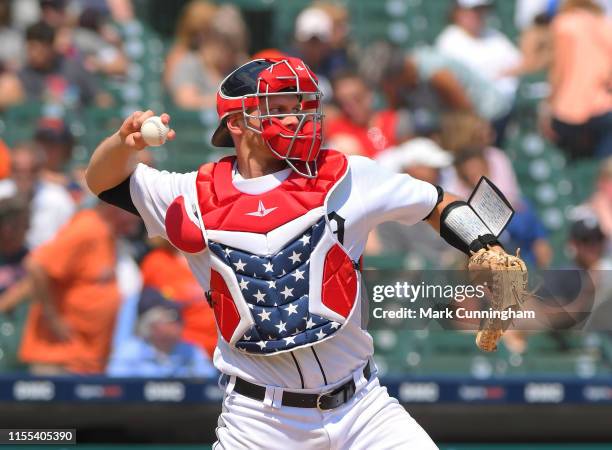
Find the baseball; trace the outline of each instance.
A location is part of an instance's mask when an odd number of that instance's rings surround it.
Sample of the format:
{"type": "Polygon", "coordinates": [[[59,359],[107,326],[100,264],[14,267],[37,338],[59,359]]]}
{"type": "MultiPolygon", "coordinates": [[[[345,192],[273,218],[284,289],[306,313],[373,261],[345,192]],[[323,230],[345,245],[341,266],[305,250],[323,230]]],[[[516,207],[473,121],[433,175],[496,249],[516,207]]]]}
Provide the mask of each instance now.
{"type": "Polygon", "coordinates": [[[164,124],[159,116],[153,116],[144,121],[141,127],[140,131],[145,142],[150,146],[160,146],[164,144],[166,140],[167,134],[169,130],[168,126],[164,124]]]}

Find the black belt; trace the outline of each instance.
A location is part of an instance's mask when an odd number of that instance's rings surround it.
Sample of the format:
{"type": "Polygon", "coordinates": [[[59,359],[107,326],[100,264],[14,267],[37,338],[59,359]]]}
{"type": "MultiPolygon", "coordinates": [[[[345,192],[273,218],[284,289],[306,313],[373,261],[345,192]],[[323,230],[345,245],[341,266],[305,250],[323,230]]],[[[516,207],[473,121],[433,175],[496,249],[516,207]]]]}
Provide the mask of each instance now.
{"type": "MultiPolygon", "coordinates": [[[[321,410],[329,410],[334,409],[349,401],[354,395],[356,391],[356,386],[354,380],[352,379],[332,391],[319,394],[313,394],[284,391],[282,398],[282,405],[286,406],[304,408],[317,408],[321,410]]],[[[236,377],[235,385],[233,391],[255,400],[262,401],[265,399],[266,387],[254,384],[238,377],[236,377]]],[[[369,360],[363,370],[363,374],[366,380],[370,380],[371,372],[369,360]]]]}

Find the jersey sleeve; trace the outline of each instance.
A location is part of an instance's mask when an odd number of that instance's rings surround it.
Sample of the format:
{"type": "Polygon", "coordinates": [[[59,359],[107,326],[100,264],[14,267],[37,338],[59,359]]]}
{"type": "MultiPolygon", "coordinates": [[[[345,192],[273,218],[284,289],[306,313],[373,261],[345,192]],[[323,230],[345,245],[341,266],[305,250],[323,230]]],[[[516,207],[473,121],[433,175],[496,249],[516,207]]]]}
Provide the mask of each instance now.
{"type": "Polygon", "coordinates": [[[164,222],[167,210],[171,203],[178,197],[182,195],[190,199],[195,199],[195,183],[198,172],[192,172],[184,174],[161,171],[139,163],[130,178],[130,195],[134,204],[145,224],[149,238],[159,236],[167,238],[164,222]]]}
{"type": "Polygon", "coordinates": [[[421,221],[430,214],[437,203],[438,193],[434,185],[414,178],[407,174],[395,173],[383,167],[373,160],[360,156],[351,156],[349,160],[355,192],[360,196],[369,230],[381,223],[395,221],[409,225],[412,225],[421,221]]]}

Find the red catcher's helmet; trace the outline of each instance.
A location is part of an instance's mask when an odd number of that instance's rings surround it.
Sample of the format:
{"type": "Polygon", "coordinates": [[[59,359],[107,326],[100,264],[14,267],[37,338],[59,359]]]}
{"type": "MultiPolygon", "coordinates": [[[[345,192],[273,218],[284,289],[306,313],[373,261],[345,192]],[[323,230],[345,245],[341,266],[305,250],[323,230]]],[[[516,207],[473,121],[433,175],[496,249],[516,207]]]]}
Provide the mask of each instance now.
{"type": "Polygon", "coordinates": [[[250,61],[234,71],[223,80],[217,94],[217,107],[220,123],[212,138],[212,144],[221,147],[232,147],[233,143],[225,122],[228,115],[238,112],[242,113],[246,128],[260,134],[275,157],[286,161],[289,166],[300,175],[312,178],[317,176],[316,160],[322,143],[322,93],[318,87],[318,79],[302,60],[296,58],[284,57],[277,59],[261,59],[250,61]],[[300,100],[300,111],[287,114],[271,114],[269,110],[269,97],[283,95],[296,94],[300,100]],[[282,119],[288,116],[295,116],[299,121],[295,131],[283,126],[282,119]]]}

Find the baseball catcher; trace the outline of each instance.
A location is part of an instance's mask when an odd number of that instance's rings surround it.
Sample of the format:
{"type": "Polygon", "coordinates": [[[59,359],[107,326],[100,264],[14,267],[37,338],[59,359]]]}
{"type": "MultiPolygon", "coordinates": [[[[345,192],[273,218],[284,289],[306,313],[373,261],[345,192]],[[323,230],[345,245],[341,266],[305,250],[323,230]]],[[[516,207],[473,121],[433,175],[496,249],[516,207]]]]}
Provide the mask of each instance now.
{"type": "MultiPolygon", "coordinates": [[[[184,253],[215,314],[219,339],[213,358],[226,393],[218,424],[216,449],[412,449],[436,449],[433,441],[397,401],[379,384],[376,367],[372,361],[373,343],[366,329],[359,262],[370,230],[384,221],[400,221],[410,225],[426,219],[448,242],[472,256],[473,267],[497,269],[496,257],[509,259],[486,224],[456,219],[468,204],[430,184],[403,174],[390,173],[371,160],[321,148],[323,137],[322,95],[315,75],[299,58],[256,59],[236,69],[223,80],[217,94],[219,125],[211,140],[214,146],[235,148],[235,154],[186,173],[167,173],[135,162],[135,154],[147,146],[139,130],[143,121],[155,114],[151,111],[132,113],[115,133],[102,142],[94,152],[87,171],[88,187],[103,200],[137,214],[144,220],[149,236],[163,236],[184,253]]],[[[495,325],[484,328],[478,342],[491,349],[499,331],[495,325]]],[[[169,124],[170,116],[161,114],[163,124],[169,124]]],[[[509,262],[504,271],[515,267],[509,262]]],[[[176,135],[171,129],[168,140],[176,135]]]]}

